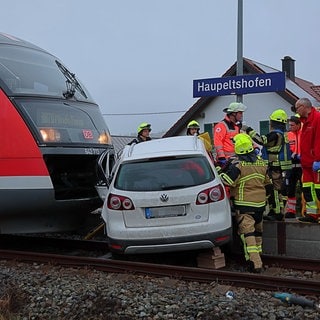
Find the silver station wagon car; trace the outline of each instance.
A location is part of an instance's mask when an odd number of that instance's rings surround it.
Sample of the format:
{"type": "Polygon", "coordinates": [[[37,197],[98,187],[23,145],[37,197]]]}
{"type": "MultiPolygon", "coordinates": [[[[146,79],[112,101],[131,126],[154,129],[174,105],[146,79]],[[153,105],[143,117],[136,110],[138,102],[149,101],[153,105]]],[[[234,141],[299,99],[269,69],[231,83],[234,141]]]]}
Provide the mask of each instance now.
{"type": "Polygon", "coordinates": [[[193,250],[209,248],[226,244],[232,240],[232,223],[230,205],[223,185],[211,160],[201,140],[195,136],[179,136],[169,138],[157,139],[137,144],[125,146],[114,172],[112,180],[107,193],[102,211],[102,217],[106,224],[106,232],[111,252],[130,254],[193,250]]]}

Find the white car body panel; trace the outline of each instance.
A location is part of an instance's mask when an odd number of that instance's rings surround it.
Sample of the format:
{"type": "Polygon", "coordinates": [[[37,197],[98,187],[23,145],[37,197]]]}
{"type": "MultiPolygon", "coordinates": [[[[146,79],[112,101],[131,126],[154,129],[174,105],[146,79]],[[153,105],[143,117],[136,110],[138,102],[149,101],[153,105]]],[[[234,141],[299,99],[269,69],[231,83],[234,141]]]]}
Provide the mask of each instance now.
{"type": "Polygon", "coordinates": [[[102,211],[102,217],[106,224],[106,232],[112,248],[112,243],[121,243],[123,253],[134,253],[157,252],[187,250],[207,248],[215,245],[211,238],[215,236],[229,235],[231,240],[232,227],[230,205],[223,186],[214,166],[200,139],[196,137],[183,136],[153,140],[125,147],[119,161],[112,181],[108,190],[102,211]],[[191,174],[189,169],[182,169],[183,174],[175,175],[176,172],[181,172],[175,167],[163,169],[160,165],[159,170],[147,171],[149,182],[144,189],[139,185],[142,181],[141,176],[130,178],[130,170],[122,179],[122,187],[131,182],[139,191],[116,189],[117,179],[120,180],[119,171],[122,165],[133,163],[159,161],[174,161],[168,164],[178,163],[189,157],[209,164],[208,169],[213,178],[201,184],[187,186],[190,182],[191,174]],[[205,204],[196,204],[198,192],[217,186],[221,186],[225,196],[222,200],[205,204]],[[135,210],[115,210],[108,208],[107,202],[110,194],[114,194],[132,199],[135,210]],[[152,184],[160,180],[169,183],[169,188],[161,190],[154,190],[152,184]],[[171,188],[176,181],[188,187],[171,188]],[[167,175],[162,174],[162,169],[166,171],[167,175]]]}

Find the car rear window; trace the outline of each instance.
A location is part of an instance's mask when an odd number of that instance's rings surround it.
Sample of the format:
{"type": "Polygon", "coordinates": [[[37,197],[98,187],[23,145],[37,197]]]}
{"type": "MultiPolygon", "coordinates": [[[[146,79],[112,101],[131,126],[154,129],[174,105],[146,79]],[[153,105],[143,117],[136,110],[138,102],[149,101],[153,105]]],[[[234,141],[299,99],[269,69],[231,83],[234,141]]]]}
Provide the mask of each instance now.
{"type": "Polygon", "coordinates": [[[179,189],[186,188],[207,183],[214,179],[214,173],[206,157],[202,156],[198,156],[196,157],[173,157],[152,159],[140,161],[128,162],[121,164],[115,179],[115,188],[130,191],[155,191],[179,189]]]}

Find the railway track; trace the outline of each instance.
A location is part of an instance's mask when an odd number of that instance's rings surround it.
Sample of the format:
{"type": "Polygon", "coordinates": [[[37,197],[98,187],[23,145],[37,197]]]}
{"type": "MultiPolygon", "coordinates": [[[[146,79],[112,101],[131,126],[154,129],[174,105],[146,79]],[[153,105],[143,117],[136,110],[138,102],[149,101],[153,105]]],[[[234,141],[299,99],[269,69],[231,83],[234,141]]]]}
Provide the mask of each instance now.
{"type": "MultiPolygon", "coordinates": [[[[296,293],[308,295],[316,295],[320,294],[320,277],[317,279],[303,279],[263,274],[254,274],[245,272],[207,269],[202,268],[134,261],[122,260],[114,260],[108,250],[105,242],[101,241],[89,241],[58,239],[46,238],[46,240],[41,239],[41,244],[49,245],[56,248],[60,246],[69,251],[62,253],[52,253],[30,250],[26,250],[27,247],[31,248],[35,244],[39,245],[40,238],[24,237],[23,242],[23,250],[17,250],[18,243],[16,238],[11,244],[15,243],[16,248],[10,248],[9,237],[4,238],[0,237],[1,248],[0,249],[0,259],[14,260],[18,261],[43,263],[57,265],[90,268],[104,272],[119,273],[129,273],[159,277],[167,277],[190,281],[195,281],[203,283],[209,283],[214,282],[228,284],[235,286],[261,290],[282,291],[292,291],[296,293]],[[95,251],[99,256],[90,257],[80,251],[85,249],[88,252],[95,251]],[[30,242],[27,243],[28,238],[30,242]]],[[[281,257],[262,256],[264,263],[281,268],[290,266],[290,269],[320,271],[320,264],[318,260],[300,259],[281,257]]],[[[15,238],[11,236],[11,241],[15,238]]]]}

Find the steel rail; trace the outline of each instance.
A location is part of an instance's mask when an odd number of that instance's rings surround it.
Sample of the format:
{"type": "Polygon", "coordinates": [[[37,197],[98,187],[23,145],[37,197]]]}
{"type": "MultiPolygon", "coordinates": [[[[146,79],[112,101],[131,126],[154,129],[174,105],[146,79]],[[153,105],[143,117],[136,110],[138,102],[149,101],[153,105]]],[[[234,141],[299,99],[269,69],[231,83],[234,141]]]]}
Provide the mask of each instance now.
{"type": "Polygon", "coordinates": [[[71,256],[52,254],[28,252],[24,251],[0,250],[0,258],[21,261],[47,263],[55,265],[86,267],[105,272],[116,273],[129,273],[159,277],[169,277],[189,281],[195,281],[205,283],[227,283],[234,286],[254,289],[274,291],[292,291],[296,293],[308,295],[320,294],[320,281],[316,281],[291,278],[278,277],[265,275],[217,270],[200,268],[153,264],[140,262],[136,262],[87,257],[71,256]]]}
{"type": "MultiPolygon", "coordinates": [[[[109,250],[107,241],[86,240],[43,237],[16,235],[0,235],[0,249],[12,250],[19,250],[23,248],[33,248],[39,246],[44,247],[46,246],[67,249],[81,249],[91,251],[101,251],[107,253],[109,250]]],[[[261,257],[264,265],[273,266],[297,270],[304,270],[320,272],[320,259],[313,259],[299,258],[276,255],[275,256],[263,254],[261,257]]],[[[243,254],[236,252],[228,252],[226,255],[226,259],[232,259],[239,262],[240,266],[245,263],[243,254]]]]}
{"type": "MultiPolygon", "coordinates": [[[[266,255],[264,254],[260,256],[264,265],[275,266],[289,269],[300,270],[304,270],[320,272],[320,259],[314,259],[300,258],[284,256],[270,255],[266,255]]],[[[244,255],[239,253],[228,253],[226,258],[230,258],[240,262],[240,264],[244,262],[244,255]]]]}
{"type": "Polygon", "coordinates": [[[46,237],[28,236],[21,235],[1,234],[0,237],[0,249],[10,249],[13,245],[20,249],[21,248],[35,246],[42,246],[40,247],[51,246],[67,249],[69,248],[74,249],[79,249],[95,251],[100,250],[109,251],[108,244],[106,241],[86,240],[73,239],[59,238],[46,237]]]}

